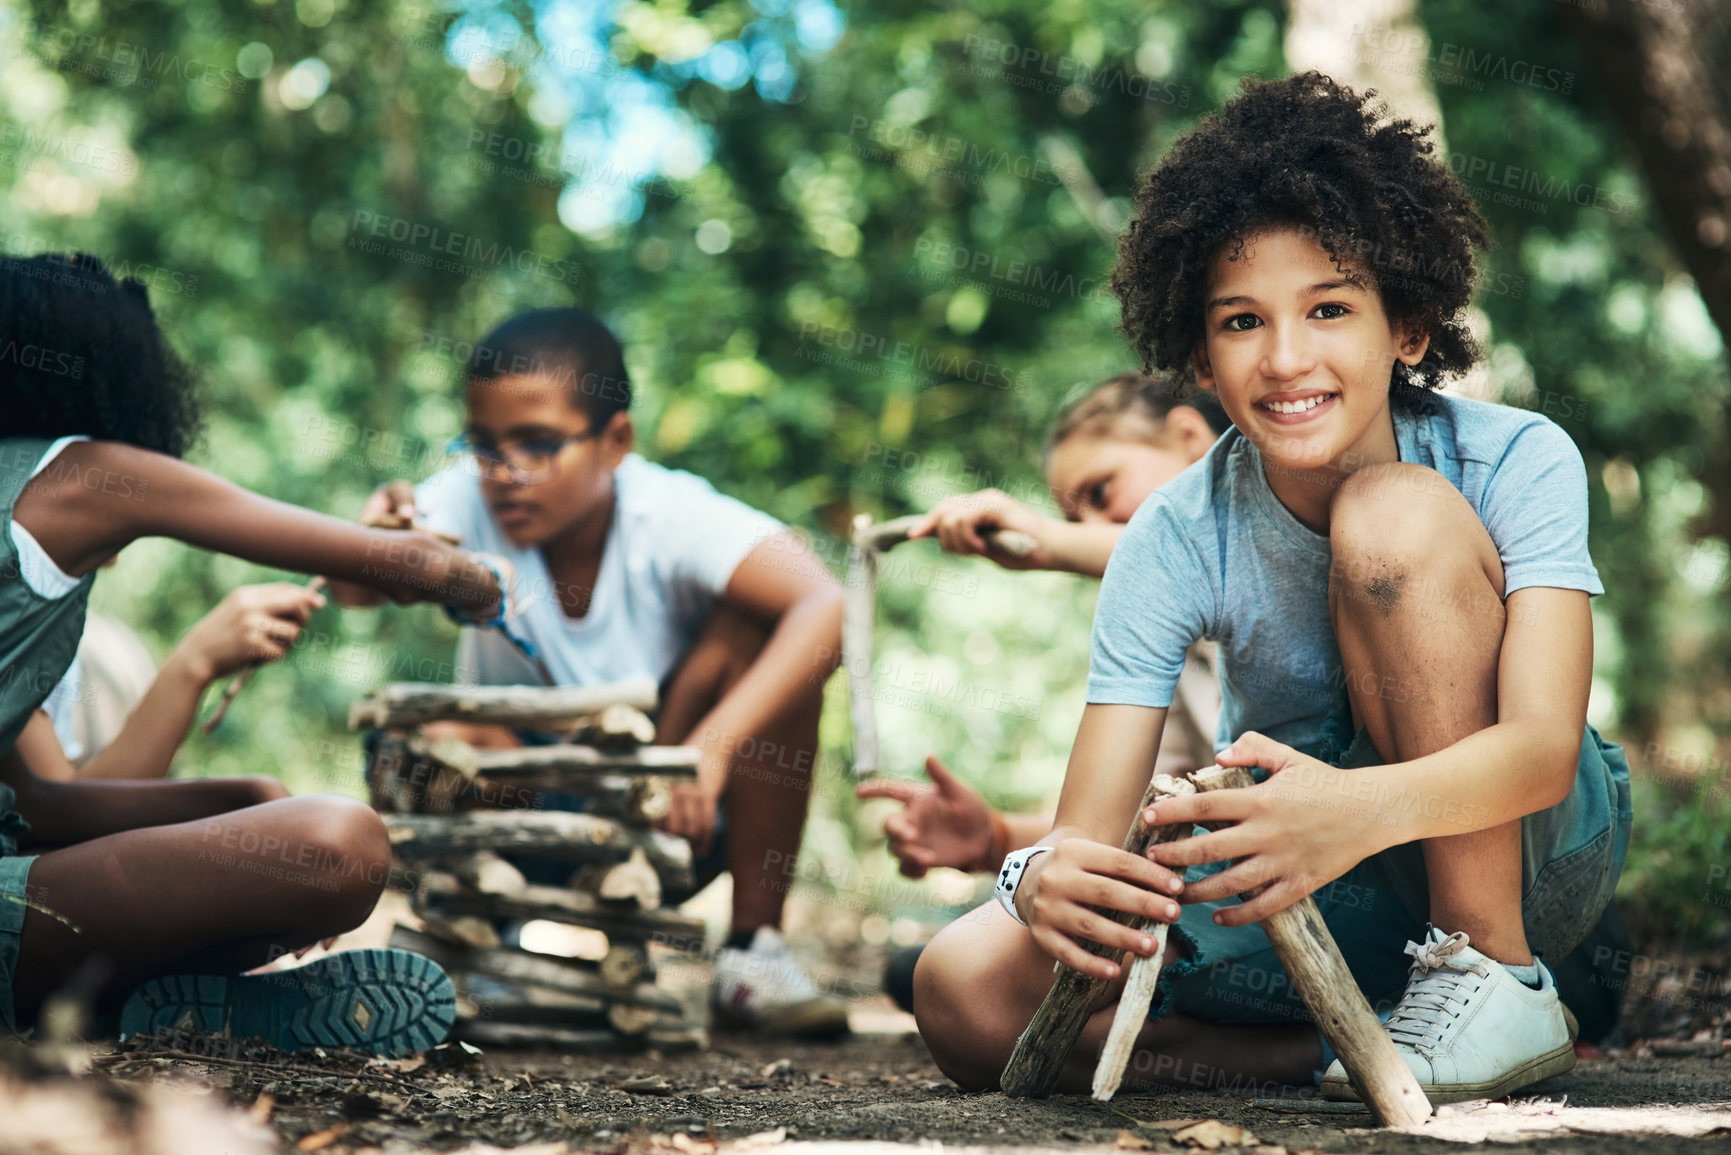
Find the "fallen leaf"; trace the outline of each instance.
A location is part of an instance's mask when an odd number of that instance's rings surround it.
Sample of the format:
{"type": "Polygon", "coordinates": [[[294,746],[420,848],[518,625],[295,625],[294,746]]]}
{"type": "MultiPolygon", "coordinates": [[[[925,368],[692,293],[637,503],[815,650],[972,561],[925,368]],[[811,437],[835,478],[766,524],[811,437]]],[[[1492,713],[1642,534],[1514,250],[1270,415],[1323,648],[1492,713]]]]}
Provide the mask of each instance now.
{"type": "Polygon", "coordinates": [[[1120,1130],[1117,1135],[1116,1144],[1118,1148],[1134,1150],[1154,1150],[1155,1144],[1148,1140],[1139,1136],[1128,1130],[1120,1130]]]}
{"type": "Polygon", "coordinates": [[[732,1149],[777,1145],[787,1140],[787,1129],[784,1125],[771,1130],[753,1133],[730,1145],[732,1149]]]}
{"type": "Polygon", "coordinates": [[[304,1136],[296,1145],[297,1149],[303,1151],[317,1151],[328,1147],[349,1131],[348,1123],[339,1123],[327,1129],[304,1136]]]}
{"type": "Polygon", "coordinates": [[[663,1095],[671,1093],[672,1085],[662,1076],[650,1074],[627,1079],[617,1085],[618,1090],[636,1094],[663,1095]]]}
{"type": "Polygon", "coordinates": [[[248,1112],[249,1117],[252,1121],[261,1125],[268,1125],[275,1105],[275,1096],[267,1093],[259,1096],[252,1105],[248,1112]]]}
{"type": "Polygon", "coordinates": [[[1154,1130],[1181,1130],[1209,1120],[1199,1118],[1182,1118],[1177,1119],[1154,1121],[1147,1121],[1137,1120],[1139,1125],[1154,1130]]]}
{"type": "Polygon", "coordinates": [[[760,1077],[767,1078],[786,1071],[791,1071],[793,1064],[791,1059],[786,1057],[775,1060],[763,1067],[760,1072],[760,1077]]]}
{"type": "Polygon", "coordinates": [[[1250,1146],[1258,1144],[1258,1139],[1248,1130],[1216,1120],[1210,1119],[1174,1132],[1173,1139],[1182,1144],[1211,1150],[1226,1146],[1250,1146]]]}

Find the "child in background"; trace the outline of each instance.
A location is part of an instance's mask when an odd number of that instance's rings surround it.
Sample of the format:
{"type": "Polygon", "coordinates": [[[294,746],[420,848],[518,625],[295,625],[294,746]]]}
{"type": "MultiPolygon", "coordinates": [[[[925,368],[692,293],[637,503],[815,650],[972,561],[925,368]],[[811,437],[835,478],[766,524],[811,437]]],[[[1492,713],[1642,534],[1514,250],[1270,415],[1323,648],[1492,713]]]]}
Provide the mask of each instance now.
{"type": "MultiPolygon", "coordinates": [[[[680,784],[662,828],[693,842],[699,886],[726,868],[733,876],[731,927],[717,959],[711,999],[718,1022],[777,1033],[828,1034],[847,1030],[847,1008],[800,969],[778,930],[809,803],[824,682],[838,663],[843,599],[839,585],[820,562],[776,520],[718,492],[699,477],[651,463],[632,452],[631,389],[619,343],[599,319],[576,308],[531,311],[504,322],[478,344],[463,373],[467,420],[462,443],[478,467],[449,468],[418,487],[399,481],[381,489],[362,517],[373,524],[423,526],[512,561],[523,611],[517,625],[539,664],[499,636],[463,631],[455,667],[478,684],[546,683],[583,686],[648,676],[661,687],[657,742],[698,746],[702,755],[695,784],[680,784]]],[[[504,728],[448,723],[441,731],[479,745],[519,744],[524,736],[504,728]]],[[[351,604],[372,599],[339,585],[336,595],[351,604]]]]}
{"type": "MultiPolygon", "coordinates": [[[[400,951],[345,952],[269,978],[240,976],[281,953],[353,928],[370,913],[387,879],[391,855],[382,822],[370,808],[342,796],[291,797],[271,778],[169,782],[68,781],[63,752],[41,705],[75,655],[96,570],[136,538],[161,535],[268,565],[366,582],[403,602],[435,598],[483,613],[502,603],[500,567],[422,535],[366,529],[252,494],[178,459],[198,426],[191,378],[160,333],[140,282],[114,280],[96,259],[80,254],[0,261],[0,331],[39,355],[0,360],[0,404],[8,425],[0,444],[0,878],[0,1022],[12,1030],[29,1026],[47,997],[76,975],[94,990],[98,1011],[119,1010],[123,1034],[189,1024],[292,1048],[351,1045],[395,1054],[432,1045],[446,1033],[455,1013],[450,980],[428,960],[400,951]]],[[[297,618],[323,597],[290,611],[297,618]]]]}
{"type": "MultiPolygon", "coordinates": [[[[944,499],[908,533],[910,538],[932,535],[951,553],[983,555],[1010,569],[1049,569],[1100,578],[1124,524],[1147,497],[1202,457],[1229,424],[1212,395],[1203,393],[1179,401],[1169,378],[1131,372],[1102,381],[1064,409],[1048,437],[1044,457],[1046,480],[1065,520],[1044,516],[996,489],[944,499]],[[1037,543],[1033,553],[1020,558],[991,549],[982,532],[989,527],[1020,531],[1037,543]]],[[[902,874],[918,879],[934,866],[995,873],[1010,849],[1031,844],[1052,829],[1053,811],[1019,814],[997,812],[932,754],[924,762],[931,786],[897,779],[875,778],[855,787],[858,799],[889,798],[904,803],[904,809],[886,818],[885,832],[902,874]]],[[[1182,774],[1212,762],[1213,736],[1219,701],[1211,643],[1200,642],[1189,651],[1170,730],[1162,738],[1155,773],[1182,774]]],[[[912,1011],[912,975],[923,946],[911,946],[892,955],[885,969],[884,990],[902,1009],[912,1011]]]]}
{"type": "Polygon", "coordinates": [[[72,665],[43,704],[66,756],[63,767],[32,767],[41,778],[67,771],[78,780],[164,778],[196,715],[203,693],[213,682],[257,664],[275,661],[286,655],[320,598],[311,589],[290,583],[267,583],[236,588],[188,631],[158,670],[134,633],[111,619],[101,622],[91,614],[72,665]],[[128,692],[136,681],[144,681],[141,689],[128,692]],[[92,627],[101,625],[94,640],[92,627]]]}
{"type": "MultiPolygon", "coordinates": [[[[1626,852],[1630,820],[1628,763],[1585,719],[1593,644],[1588,598],[1603,591],[1587,551],[1586,472],[1570,439],[1543,416],[1433,392],[1477,357],[1462,321],[1486,229],[1463,185],[1433,156],[1424,132],[1315,72],[1248,88],[1174,147],[1143,185],[1114,278],[1130,340],[1144,358],[1216,392],[1236,428],[1134,514],[1108,564],[1096,615],[1088,699],[1051,834],[1006,858],[995,907],[945,928],[922,955],[915,979],[919,1026],[938,1064],[964,1085],[991,1086],[1052,979],[1052,957],[1086,974],[1117,979],[1120,965],[1082,950],[1079,937],[1146,956],[1154,940],[1094,913],[1101,907],[1174,923],[1159,999],[1136,1046],[1227,1079],[1296,1084],[1315,1071],[1328,1097],[1356,1098],[1256,922],[1312,893],[1355,977],[1431,1101],[1500,1096],[1574,1066],[1572,1031],[1544,956],[1561,957],[1581,941],[1607,906],[1626,852]],[[1267,772],[1255,787],[1160,802],[1147,813],[1152,824],[1230,824],[1132,856],[1118,849],[1154,760],[1186,647],[1204,636],[1220,642],[1225,747],[1217,761],[1267,772]],[[1260,882],[1267,888],[1243,904],[1231,897],[1260,882]],[[1213,874],[1185,868],[1231,861],[1213,874]]],[[[1063,1082],[1084,1087],[1113,1010],[1092,1017],[1063,1082]]]]}

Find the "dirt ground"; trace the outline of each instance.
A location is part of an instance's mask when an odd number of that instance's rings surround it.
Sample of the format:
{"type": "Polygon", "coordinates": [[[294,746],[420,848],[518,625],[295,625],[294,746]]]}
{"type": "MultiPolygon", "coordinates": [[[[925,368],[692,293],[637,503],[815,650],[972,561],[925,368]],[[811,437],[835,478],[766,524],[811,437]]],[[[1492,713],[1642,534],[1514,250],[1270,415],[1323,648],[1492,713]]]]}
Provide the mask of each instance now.
{"type": "MultiPolygon", "coordinates": [[[[383,1061],[349,1053],[286,1054],[250,1044],[184,1039],[0,1048],[0,1155],[243,1155],[321,1150],[337,1155],[423,1155],[427,1152],[644,1155],[830,1155],[902,1155],[941,1147],[971,1155],[1004,1150],[1122,1155],[1127,1151],[1444,1152],[1478,1140],[1549,1153],[1731,1151],[1731,980],[1731,943],[1651,970],[1668,977],[1631,991],[1618,1032],[1572,1072],[1537,1085],[1523,1101],[1446,1107],[1414,1133],[1379,1130],[1365,1111],[1347,1113],[1311,1098],[1255,1099],[1243,1092],[1198,1090],[1119,1097],[1107,1104],[1077,1095],[1034,1101],[960,1092],[934,1065],[908,1017],[875,992],[854,1003],[854,1035],[840,1042],[793,1042],[720,1034],[704,1052],[584,1055],[443,1046],[426,1057],[383,1061]]],[[[873,993],[892,944],[868,945],[855,932],[826,934],[804,915],[793,943],[817,973],[846,978],[873,993]]],[[[661,983],[703,1002],[708,965],[697,961],[684,970],[664,966],[661,983]]]]}
{"type": "Polygon", "coordinates": [[[519,1149],[526,1155],[595,1151],[629,1155],[714,1155],[776,1147],[779,1155],[889,1155],[889,1146],[1041,1149],[1067,1152],[1261,1147],[1261,1151],[1431,1152],[1483,1138],[1548,1152],[1731,1151],[1731,1071],[1723,1058],[1653,1056],[1647,1047],[1585,1061],[1574,1072],[1539,1085],[1528,1102],[1448,1108],[1416,1134],[1378,1130],[1365,1113],[1342,1114],[1310,1099],[1263,1100],[1203,1091],[1121,1096],[1108,1104],[1070,1095],[1037,1102],[961,1092],[937,1071],[917,1034],[895,1030],[900,1018],[886,1004],[864,1008],[861,1024],[882,1029],[831,1043],[791,1043],[722,1036],[706,1053],[595,1056],[499,1051],[473,1055],[449,1045],[430,1059],[379,1061],[348,1054],[290,1055],[259,1049],[213,1058],[154,1045],[99,1048],[83,1055],[87,1076],[77,1081],[55,1071],[56,1055],[12,1053],[0,1068],[0,1153],[225,1150],[411,1153],[519,1149]],[[107,1110],[138,1133],[141,1103],[167,1086],[185,1098],[228,1107],[239,1137],[199,1130],[193,1121],[156,1122],[175,1135],[164,1147],[60,1143],[69,1110],[82,1115],[107,1110]],[[91,1098],[84,1108],[50,1108],[51,1092],[71,1087],[91,1098]],[[33,1143],[32,1105],[51,1139],[33,1143]],[[1226,1127],[1193,1126],[1212,1119],[1226,1127]]]}

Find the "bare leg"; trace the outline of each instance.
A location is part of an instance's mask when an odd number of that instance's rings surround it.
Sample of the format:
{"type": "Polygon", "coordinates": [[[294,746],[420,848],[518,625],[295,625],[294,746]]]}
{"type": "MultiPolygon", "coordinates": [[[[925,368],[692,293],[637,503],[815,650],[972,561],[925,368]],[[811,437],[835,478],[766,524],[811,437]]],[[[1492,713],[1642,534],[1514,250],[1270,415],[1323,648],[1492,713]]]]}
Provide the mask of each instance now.
{"type": "Polygon", "coordinates": [[[98,1005],[111,1009],[144,979],[169,972],[236,973],[262,964],[283,952],[353,928],[369,915],[390,873],[390,851],[382,820],[366,805],[344,797],[324,795],[274,801],[199,820],[118,833],[42,854],[31,868],[28,883],[32,908],[25,918],[14,985],[15,1015],[21,1026],[33,1020],[44,998],[65,982],[88,958],[106,958],[111,968],[98,1005]]]}
{"type": "MultiPolygon", "coordinates": [[[[735,750],[722,798],[729,826],[726,863],[733,878],[732,932],[744,932],[763,926],[779,927],[810,801],[817,754],[823,683],[816,681],[758,735],[721,736],[735,750]]],[[[658,722],[657,741],[671,743],[690,741],[699,722],[745,673],[768,640],[768,631],[735,610],[719,608],[670,680],[658,722]]]]}
{"type": "MultiPolygon", "coordinates": [[[[1439,473],[1421,466],[1392,462],[1359,470],[1340,488],[1332,507],[1330,532],[1334,561],[1328,597],[1356,724],[1363,725],[1387,762],[1407,761],[1442,749],[1497,722],[1497,670],[1505,623],[1502,564],[1494,543],[1467,501],[1439,473]]],[[[1521,823],[1423,841],[1433,923],[1447,931],[1466,931],[1477,950],[1513,966],[1532,963],[1521,913],[1521,823]]]]}
{"type": "MultiPolygon", "coordinates": [[[[994,1088],[1016,1042],[1055,980],[1051,958],[1035,944],[1030,933],[992,901],[943,928],[921,954],[914,978],[914,1008],[920,1031],[940,1069],[966,1089],[994,1088]]],[[[1147,1023],[1140,1033],[1122,1084],[1126,1089],[1171,1086],[1214,1088],[1255,1084],[1309,1085],[1322,1056],[1315,1029],[1307,1025],[1222,1025],[1181,1015],[1147,1023]]],[[[1097,1059],[1111,1026],[1120,980],[1088,1022],[1061,1076],[1060,1091],[1081,1092],[1090,1088],[1097,1059]]],[[[1178,949],[1175,943],[1168,948],[1168,963],[1178,949]]]]}

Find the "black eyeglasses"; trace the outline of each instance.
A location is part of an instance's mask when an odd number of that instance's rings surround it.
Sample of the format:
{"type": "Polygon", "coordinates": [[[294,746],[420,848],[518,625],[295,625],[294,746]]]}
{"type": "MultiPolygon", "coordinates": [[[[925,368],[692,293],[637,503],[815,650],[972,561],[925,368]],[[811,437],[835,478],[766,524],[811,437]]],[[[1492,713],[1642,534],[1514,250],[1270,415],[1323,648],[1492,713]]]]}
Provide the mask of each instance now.
{"type": "Polygon", "coordinates": [[[459,435],[446,446],[447,454],[471,456],[482,477],[490,477],[503,468],[509,479],[516,484],[533,484],[550,479],[557,473],[558,456],[567,445],[584,441],[598,436],[600,432],[592,427],[581,432],[557,439],[533,439],[491,446],[477,444],[467,434],[459,435]]]}

